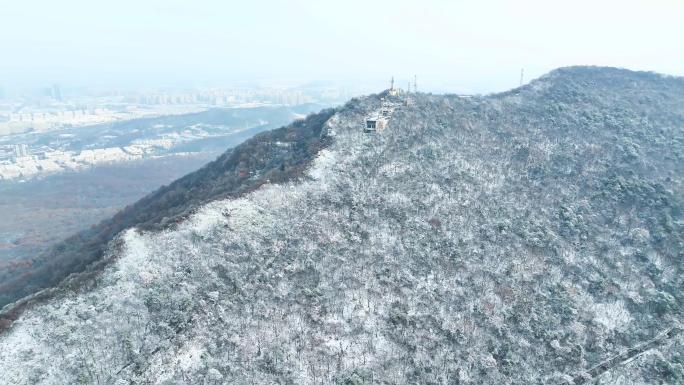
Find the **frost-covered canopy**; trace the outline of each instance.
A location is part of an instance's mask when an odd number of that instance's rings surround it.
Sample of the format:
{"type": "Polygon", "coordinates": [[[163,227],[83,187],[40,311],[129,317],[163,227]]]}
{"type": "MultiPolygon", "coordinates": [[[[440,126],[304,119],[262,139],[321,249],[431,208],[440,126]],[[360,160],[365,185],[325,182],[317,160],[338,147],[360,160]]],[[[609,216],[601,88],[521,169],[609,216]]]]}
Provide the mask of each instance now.
{"type": "MultiPolygon", "coordinates": [[[[556,71],[524,88],[499,95],[464,99],[453,96],[412,95],[413,104],[396,108],[385,131],[363,134],[364,117],[380,108],[379,95],[353,100],[328,120],[325,128],[333,144],[320,152],[304,178],[296,182],[265,185],[241,198],[210,203],[173,230],[140,233],[131,228],[122,235],[123,247],[90,288],[65,293],[26,312],[0,340],[0,384],[63,384],[68,383],[135,384],[331,384],[554,384],[582,377],[582,372],[670,329],[679,330],[682,313],[682,169],[684,165],[684,80],[611,69],[573,68],[556,71]]],[[[586,373],[602,384],[673,383],[684,381],[682,334],[673,331],[628,363],[617,360],[603,370],[586,373]]]]}

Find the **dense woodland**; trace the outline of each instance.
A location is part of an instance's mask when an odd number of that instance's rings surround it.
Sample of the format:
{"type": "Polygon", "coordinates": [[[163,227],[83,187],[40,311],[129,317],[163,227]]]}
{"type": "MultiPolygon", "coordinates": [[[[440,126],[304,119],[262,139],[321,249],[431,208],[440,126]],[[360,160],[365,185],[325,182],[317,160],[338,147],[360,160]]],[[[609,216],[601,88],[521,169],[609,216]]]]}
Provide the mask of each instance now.
{"type": "Polygon", "coordinates": [[[206,168],[163,189],[112,220],[121,230],[137,223],[137,228],[121,232],[104,252],[111,263],[84,285],[57,291],[47,303],[30,307],[0,338],[0,383],[15,384],[416,384],[684,384],[683,265],[684,79],[611,68],[578,67],[559,69],[523,87],[501,94],[471,98],[418,94],[391,97],[385,94],[355,99],[336,111],[325,111],[293,126],[255,137],[240,151],[228,153],[206,168]],[[387,130],[363,134],[363,117],[381,107],[381,96],[402,106],[393,113],[387,130]],[[147,214],[129,219],[138,210],[147,214]]]}

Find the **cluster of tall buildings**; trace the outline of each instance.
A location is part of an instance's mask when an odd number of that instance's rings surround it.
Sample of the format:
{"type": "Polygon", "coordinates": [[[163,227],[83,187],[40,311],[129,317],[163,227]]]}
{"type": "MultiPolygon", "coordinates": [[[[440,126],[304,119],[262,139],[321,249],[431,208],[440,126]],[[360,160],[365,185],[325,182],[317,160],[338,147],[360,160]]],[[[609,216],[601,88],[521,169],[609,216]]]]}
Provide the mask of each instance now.
{"type": "Polygon", "coordinates": [[[31,156],[30,149],[28,145],[24,144],[16,144],[12,145],[0,145],[0,164],[13,163],[21,160],[30,158],[31,156]]]}
{"type": "Polygon", "coordinates": [[[298,90],[274,89],[213,89],[211,90],[196,90],[184,92],[153,92],[129,96],[124,98],[124,102],[143,105],[199,104],[219,106],[229,106],[252,103],[274,104],[287,105],[296,105],[313,102],[313,98],[298,90]]]}
{"type": "Polygon", "coordinates": [[[62,98],[62,94],[60,86],[57,84],[52,85],[52,86],[45,88],[45,93],[44,91],[45,96],[46,96],[53,99],[53,100],[61,102],[63,100],[62,98]]]}
{"type": "Polygon", "coordinates": [[[17,144],[15,145],[14,146],[14,156],[17,158],[23,158],[29,156],[29,149],[28,145],[24,144],[17,144]]]}

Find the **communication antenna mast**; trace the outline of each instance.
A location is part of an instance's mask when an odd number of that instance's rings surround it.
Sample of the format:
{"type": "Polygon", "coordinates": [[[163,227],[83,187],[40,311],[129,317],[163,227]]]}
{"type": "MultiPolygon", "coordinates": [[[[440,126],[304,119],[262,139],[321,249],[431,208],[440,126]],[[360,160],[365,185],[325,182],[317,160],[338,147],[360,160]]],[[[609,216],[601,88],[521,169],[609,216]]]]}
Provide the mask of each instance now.
{"type": "Polygon", "coordinates": [[[391,86],[390,90],[394,90],[394,78],[392,75],[391,82],[391,86]]]}
{"type": "Polygon", "coordinates": [[[414,75],[414,92],[417,92],[417,75],[414,75]]]}
{"type": "Polygon", "coordinates": [[[521,68],[520,77],[520,86],[524,85],[523,84],[524,74],[524,68],[521,68]]]}
{"type": "Polygon", "coordinates": [[[408,82],[407,93],[409,93],[411,92],[411,83],[410,81],[408,82]]]}

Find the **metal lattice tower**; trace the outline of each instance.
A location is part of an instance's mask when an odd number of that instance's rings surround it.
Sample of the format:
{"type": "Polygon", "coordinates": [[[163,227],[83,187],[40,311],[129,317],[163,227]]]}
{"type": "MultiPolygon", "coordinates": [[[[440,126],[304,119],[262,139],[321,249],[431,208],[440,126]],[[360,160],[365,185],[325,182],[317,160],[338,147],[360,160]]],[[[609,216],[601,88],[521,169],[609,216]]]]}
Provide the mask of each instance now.
{"type": "Polygon", "coordinates": [[[520,84],[518,85],[522,86],[523,85],[524,75],[524,68],[522,68],[520,74],[520,84]]]}

